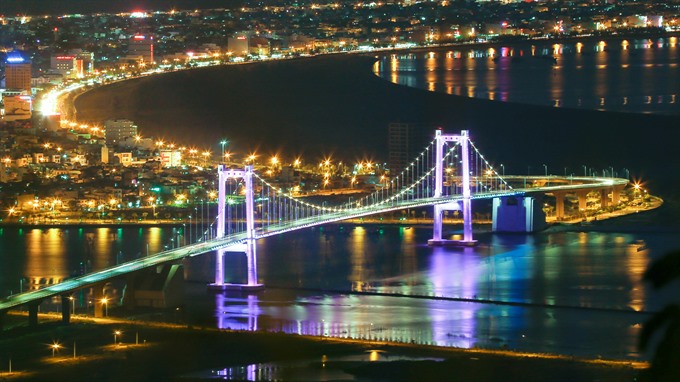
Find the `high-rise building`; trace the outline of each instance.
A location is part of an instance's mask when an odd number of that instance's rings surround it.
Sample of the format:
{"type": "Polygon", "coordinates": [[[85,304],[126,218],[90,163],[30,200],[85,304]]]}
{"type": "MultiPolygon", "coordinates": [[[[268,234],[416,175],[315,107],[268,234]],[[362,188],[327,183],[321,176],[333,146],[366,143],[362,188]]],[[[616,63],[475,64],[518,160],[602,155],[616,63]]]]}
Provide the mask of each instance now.
{"type": "Polygon", "coordinates": [[[93,53],[84,51],[80,49],[75,49],[66,54],[59,54],[51,56],[50,63],[50,72],[60,74],[65,78],[81,78],[94,71],[93,64],[94,58],[93,53]]]}
{"type": "Polygon", "coordinates": [[[78,77],[82,77],[87,74],[90,74],[94,72],[94,53],[90,52],[81,51],[76,54],[76,64],[78,71],[78,77]]]}
{"type": "Polygon", "coordinates": [[[228,50],[235,56],[246,56],[249,52],[250,39],[248,35],[242,33],[236,35],[233,37],[228,38],[228,50]]]}
{"type": "Polygon", "coordinates": [[[128,57],[147,63],[151,63],[154,62],[154,40],[153,36],[137,34],[133,36],[129,41],[128,48],[128,57]]]}
{"type": "Polygon", "coordinates": [[[23,57],[19,53],[11,52],[6,59],[5,70],[5,88],[15,90],[24,90],[29,96],[31,93],[31,85],[32,69],[31,62],[23,57]]]}
{"type": "Polygon", "coordinates": [[[396,122],[388,124],[388,166],[392,177],[402,172],[424,148],[427,144],[429,139],[433,134],[433,130],[422,124],[414,123],[403,123],[396,122]]]}
{"type": "Polygon", "coordinates": [[[109,120],[105,121],[104,125],[105,131],[105,136],[107,144],[115,145],[129,138],[133,138],[137,136],[138,132],[138,128],[133,121],[128,120],[124,119],[120,119],[116,120],[109,120]]]}
{"type": "Polygon", "coordinates": [[[52,72],[61,74],[65,78],[73,78],[77,77],[78,69],[77,71],[76,57],[72,55],[56,55],[50,57],[50,69],[52,72]]]}

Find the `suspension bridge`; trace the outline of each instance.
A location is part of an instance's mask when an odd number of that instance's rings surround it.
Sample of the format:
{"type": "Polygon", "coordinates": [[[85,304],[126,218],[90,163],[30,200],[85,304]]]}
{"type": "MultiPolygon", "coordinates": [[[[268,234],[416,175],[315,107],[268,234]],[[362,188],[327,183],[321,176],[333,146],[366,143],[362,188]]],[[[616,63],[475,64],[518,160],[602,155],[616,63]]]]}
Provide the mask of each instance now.
{"type": "Polygon", "coordinates": [[[315,204],[293,195],[274,185],[256,173],[253,166],[235,169],[222,165],[218,165],[218,214],[214,222],[204,231],[189,239],[184,245],[74,278],[37,290],[16,294],[0,300],[0,315],[10,309],[25,305],[29,308],[29,322],[37,324],[37,308],[41,301],[57,295],[62,295],[62,311],[64,322],[69,320],[69,297],[73,291],[148,268],[211,252],[216,252],[214,283],[209,288],[218,289],[258,290],[264,286],[257,274],[257,240],[293,231],[350,219],[385,213],[392,211],[432,206],[434,210],[432,245],[475,245],[472,228],[472,201],[476,199],[492,199],[493,231],[532,232],[541,227],[541,218],[545,222],[539,195],[550,193],[556,197],[556,212],[564,214],[564,197],[568,192],[578,195],[580,205],[585,203],[585,194],[600,190],[603,206],[609,198],[613,204],[618,203],[619,192],[629,183],[627,179],[587,177],[531,177],[506,176],[499,174],[471,140],[468,131],[464,130],[457,134],[445,134],[437,130],[434,138],[424,149],[402,172],[379,184],[374,192],[359,199],[335,205],[315,204]],[[224,255],[229,252],[244,253],[247,259],[247,284],[227,284],[224,279],[224,255]],[[442,213],[452,210],[461,211],[463,218],[463,234],[460,240],[444,239],[442,233],[442,213]]]}

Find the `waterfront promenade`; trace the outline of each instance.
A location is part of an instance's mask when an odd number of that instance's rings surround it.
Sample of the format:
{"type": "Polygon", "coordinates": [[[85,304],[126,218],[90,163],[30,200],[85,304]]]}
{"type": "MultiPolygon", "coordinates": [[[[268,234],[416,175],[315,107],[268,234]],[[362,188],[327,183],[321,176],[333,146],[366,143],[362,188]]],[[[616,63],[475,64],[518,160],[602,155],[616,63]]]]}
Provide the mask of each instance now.
{"type": "MultiPolygon", "coordinates": [[[[23,223],[7,220],[0,222],[0,226],[53,227],[78,226],[118,226],[179,225],[188,224],[189,220],[163,219],[146,219],[131,221],[108,219],[73,218],[69,219],[63,218],[55,218],[48,221],[30,221],[23,223]]],[[[650,196],[650,202],[639,205],[627,205],[622,208],[612,211],[595,212],[587,217],[577,216],[569,216],[558,221],[554,216],[546,216],[546,222],[551,225],[556,223],[570,225],[582,224],[584,222],[602,221],[653,210],[662,206],[664,200],[655,196],[650,196]]],[[[351,224],[388,224],[411,225],[431,225],[433,222],[432,218],[415,216],[409,217],[399,217],[391,214],[386,216],[369,216],[358,219],[349,219],[338,224],[346,223],[351,224]]],[[[444,217],[443,224],[463,225],[463,218],[444,217]]],[[[487,225],[491,224],[490,218],[477,216],[474,220],[474,224],[481,225],[487,225]]],[[[206,219],[202,222],[194,220],[190,223],[199,225],[202,223],[207,225],[213,222],[206,219]]]]}

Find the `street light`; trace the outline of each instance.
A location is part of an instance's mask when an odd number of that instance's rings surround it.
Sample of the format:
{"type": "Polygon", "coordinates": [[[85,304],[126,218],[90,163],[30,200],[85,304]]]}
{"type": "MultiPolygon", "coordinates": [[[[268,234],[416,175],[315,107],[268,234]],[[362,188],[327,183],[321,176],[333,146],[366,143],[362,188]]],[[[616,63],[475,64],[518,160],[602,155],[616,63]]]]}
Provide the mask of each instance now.
{"type": "Polygon", "coordinates": [[[544,173],[546,177],[547,175],[547,165],[545,164],[541,165],[544,167],[544,173]]]}
{"type": "Polygon", "coordinates": [[[62,347],[59,343],[55,342],[50,346],[52,350],[52,357],[55,357],[55,352],[62,347]]]}
{"type": "Polygon", "coordinates": [[[152,214],[154,218],[155,216],[155,206],[156,206],[155,202],[155,198],[150,196],[148,200],[152,207],[152,214]]]}
{"type": "Polygon", "coordinates": [[[117,343],[117,339],[119,335],[120,336],[122,333],[123,332],[119,330],[115,330],[114,333],[114,345],[118,344],[117,343]]]}
{"type": "Polygon", "coordinates": [[[247,156],[249,157],[246,157],[246,163],[250,163],[254,164],[254,162],[257,156],[255,153],[252,153],[247,156]]]}
{"type": "Polygon", "coordinates": [[[505,176],[505,169],[504,164],[500,164],[500,166],[502,169],[502,175],[505,176]]]}
{"type": "Polygon", "coordinates": [[[73,296],[69,296],[68,299],[71,301],[72,305],[72,314],[75,315],[75,298],[73,296]]]}
{"type": "Polygon", "coordinates": [[[222,157],[224,157],[225,151],[225,147],[228,143],[228,140],[224,139],[220,142],[222,153],[222,157]]]}

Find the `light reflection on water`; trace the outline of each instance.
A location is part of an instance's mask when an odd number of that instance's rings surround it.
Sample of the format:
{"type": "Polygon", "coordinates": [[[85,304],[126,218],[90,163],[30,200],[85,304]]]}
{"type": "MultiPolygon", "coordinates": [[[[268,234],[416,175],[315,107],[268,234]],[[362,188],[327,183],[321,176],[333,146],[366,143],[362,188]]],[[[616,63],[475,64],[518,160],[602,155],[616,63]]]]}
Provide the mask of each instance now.
{"type": "Polygon", "coordinates": [[[679,60],[676,37],[669,38],[599,41],[588,41],[559,44],[519,43],[515,45],[476,49],[464,48],[443,48],[437,51],[425,53],[393,54],[383,57],[373,69],[376,74],[394,83],[455,95],[476,98],[562,107],[645,113],[679,114],[680,110],[676,102],[680,85],[680,75],[676,70],[679,60]]]}
{"type": "MultiPolygon", "coordinates": [[[[424,245],[431,233],[429,228],[395,226],[345,225],[306,230],[258,241],[260,279],[269,287],[262,294],[248,296],[206,293],[205,283],[188,284],[185,300],[186,322],[242,330],[266,330],[310,335],[382,340],[447,346],[503,348],[590,356],[639,357],[636,346],[640,325],[649,316],[635,311],[656,311],[677,294],[653,294],[639,281],[650,260],[680,246],[680,238],[674,233],[547,232],[531,235],[508,235],[478,234],[479,246],[472,248],[443,248],[424,245]]],[[[161,249],[176,233],[172,227],[127,228],[90,228],[46,229],[0,228],[0,285],[5,294],[18,288],[20,280],[40,280],[45,283],[80,273],[83,267],[93,270],[144,255],[147,243],[152,253],[161,249]]],[[[193,258],[186,263],[186,276],[191,280],[210,280],[214,259],[207,255],[193,258]]],[[[242,255],[229,255],[226,281],[234,282],[245,273],[245,261],[242,255]]],[[[79,296],[76,311],[83,312],[88,300],[79,296]]]]}
{"type": "Polygon", "coordinates": [[[636,344],[640,326],[649,316],[635,311],[658,309],[664,302],[649,293],[640,280],[649,259],[680,244],[672,235],[641,239],[645,235],[589,232],[563,232],[534,235],[490,235],[482,237],[480,246],[473,248],[432,248],[422,245],[430,233],[428,229],[387,227],[382,235],[369,226],[293,234],[285,240],[269,239],[261,243],[262,262],[271,288],[258,296],[215,295],[215,313],[218,327],[240,330],[263,330],[317,336],[380,340],[468,348],[472,347],[503,348],[591,356],[601,355],[616,358],[639,358],[636,344]],[[284,265],[295,258],[294,273],[303,268],[309,277],[298,280],[284,265]],[[306,292],[275,288],[280,286],[310,288],[306,292]],[[333,258],[338,250],[350,252],[343,258],[333,258]],[[350,289],[360,294],[332,292],[350,289]],[[510,303],[498,305],[494,301],[510,303]],[[479,300],[474,302],[455,299],[479,300]],[[318,240],[306,240],[311,236],[318,240]]]}
{"type": "MultiPolygon", "coordinates": [[[[0,231],[0,261],[4,264],[0,268],[0,295],[5,296],[21,291],[34,290],[63,281],[65,279],[141,257],[148,251],[154,253],[161,251],[175,232],[175,228],[99,227],[81,228],[77,227],[59,228],[3,227],[0,231]]],[[[76,308],[86,308],[88,304],[86,299],[79,299],[76,308]]]]}
{"type": "Polygon", "coordinates": [[[307,381],[352,381],[357,379],[342,369],[355,367],[367,362],[419,361],[427,360],[432,361],[442,361],[442,359],[434,358],[413,357],[390,353],[380,350],[369,350],[362,354],[357,354],[341,356],[331,356],[323,355],[319,358],[300,361],[287,361],[251,364],[227,367],[222,369],[194,373],[186,376],[201,379],[217,379],[247,381],[271,381],[284,380],[307,381]]]}

